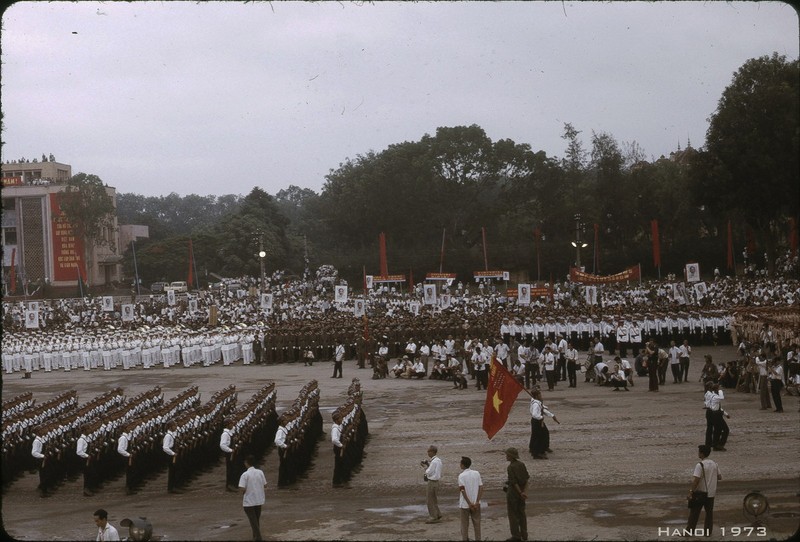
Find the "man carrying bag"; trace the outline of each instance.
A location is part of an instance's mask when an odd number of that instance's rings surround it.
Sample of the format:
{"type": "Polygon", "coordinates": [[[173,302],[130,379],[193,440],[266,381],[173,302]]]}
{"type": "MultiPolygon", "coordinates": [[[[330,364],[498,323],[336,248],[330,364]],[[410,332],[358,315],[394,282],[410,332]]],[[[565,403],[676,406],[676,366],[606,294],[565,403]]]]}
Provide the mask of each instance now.
{"type": "Polygon", "coordinates": [[[711,454],[711,447],[704,444],[698,446],[698,456],[700,460],[694,469],[688,499],[689,516],[686,529],[693,532],[698,521],[701,510],[705,509],[704,528],[704,536],[710,536],[713,528],[713,517],[714,499],[716,494],[717,482],[722,479],[717,464],[707,457],[711,454]]]}

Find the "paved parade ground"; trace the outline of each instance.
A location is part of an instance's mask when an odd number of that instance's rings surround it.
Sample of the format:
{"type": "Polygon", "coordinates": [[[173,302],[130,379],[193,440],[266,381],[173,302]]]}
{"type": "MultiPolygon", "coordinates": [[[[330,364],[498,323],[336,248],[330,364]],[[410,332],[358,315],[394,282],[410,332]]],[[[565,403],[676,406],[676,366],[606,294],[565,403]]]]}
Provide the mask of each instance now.
{"type": "MultiPolygon", "coordinates": [[[[734,347],[695,347],[688,383],[673,384],[671,374],[658,393],[648,392],[646,379],[638,378],[628,394],[578,381],[576,390],[561,382],[553,392],[544,392],[544,402],[559,417],[560,426],[548,419],[553,452],[547,461],[534,460],[527,451],[530,428],[527,393],[521,393],[504,428],[490,442],[481,428],[485,391],[476,391],[473,380],[467,390],[454,390],[451,383],[433,380],[371,379],[371,369],[357,369],[355,360],[345,362],[343,379],[331,379],[331,362],[266,366],[223,365],[103,371],[35,372],[29,381],[12,374],[2,380],[3,399],[31,390],[39,403],[67,389],[77,389],[80,404],[119,385],[129,397],[160,384],[167,400],[193,384],[198,386],[204,403],[216,391],[234,383],[241,405],[269,380],[276,382],[278,413],[289,407],[303,385],[315,377],[319,382],[325,434],[309,472],[293,487],[277,490],[278,453],[271,447],[260,464],[268,480],[267,499],[260,521],[266,540],[460,540],[457,479],[459,457],[468,455],[483,478],[482,532],[485,540],[504,540],[510,536],[503,489],[507,464],[503,449],[516,446],[531,475],[527,510],[530,540],[637,540],[678,539],[674,532],[686,526],[687,511],[685,496],[705,431],[702,385],[698,382],[704,354],[712,354],[715,362],[736,359],[734,347]],[[352,377],[360,377],[370,434],[363,463],[346,488],[332,488],[333,455],[329,436],[332,410],[343,403],[352,377]],[[444,517],[440,523],[428,525],[422,461],[430,444],[437,444],[445,468],[439,501],[444,517]]],[[[23,540],[95,540],[92,512],[103,507],[124,538],[128,530],[119,526],[121,519],[146,516],[161,540],[248,540],[251,534],[239,494],[225,491],[225,465],[223,459],[190,482],[183,494],[167,494],[166,470],[146,482],[135,495],[125,495],[124,476],[108,482],[92,497],[83,497],[81,478],[66,481],[47,499],[36,495],[37,476],[27,472],[7,489],[2,498],[3,527],[13,538],[23,540]]],[[[797,397],[784,396],[784,414],[760,409],[757,395],[725,390],[724,408],[731,414],[727,451],[711,452],[722,474],[715,505],[714,540],[788,540],[800,523],[799,413],[797,397]],[[744,496],[757,489],[769,499],[770,511],[764,531],[737,530],[751,525],[741,509],[744,496]]]]}

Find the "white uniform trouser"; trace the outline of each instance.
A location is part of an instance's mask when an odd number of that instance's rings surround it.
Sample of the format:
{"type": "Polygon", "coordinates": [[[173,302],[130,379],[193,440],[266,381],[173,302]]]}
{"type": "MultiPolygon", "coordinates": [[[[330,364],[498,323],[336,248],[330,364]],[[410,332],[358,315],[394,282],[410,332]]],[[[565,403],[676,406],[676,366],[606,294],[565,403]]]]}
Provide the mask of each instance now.
{"type": "Polygon", "coordinates": [[[89,351],[81,351],[80,356],[81,354],[81,359],[84,370],[86,371],[90,370],[91,366],[91,355],[89,351]]]}
{"type": "Polygon", "coordinates": [[[245,343],[241,344],[241,348],[242,354],[243,364],[248,365],[255,359],[252,343],[245,343]]]}
{"type": "Polygon", "coordinates": [[[10,374],[13,373],[13,354],[3,354],[2,359],[3,364],[3,368],[6,374],[10,374]]]}

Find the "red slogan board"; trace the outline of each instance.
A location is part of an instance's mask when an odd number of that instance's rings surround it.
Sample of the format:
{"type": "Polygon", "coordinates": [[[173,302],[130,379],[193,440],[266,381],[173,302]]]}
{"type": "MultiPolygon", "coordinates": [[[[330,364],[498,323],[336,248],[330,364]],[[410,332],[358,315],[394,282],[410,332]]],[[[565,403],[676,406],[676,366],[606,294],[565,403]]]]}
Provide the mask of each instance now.
{"type": "Polygon", "coordinates": [[[54,268],[53,281],[74,281],[78,279],[78,271],[76,267],[80,266],[81,274],[85,279],[86,275],[83,260],[83,243],[75,236],[71,225],[67,221],[61,210],[59,202],[61,194],[51,193],[50,199],[52,222],[52,245],[54,268]]]}

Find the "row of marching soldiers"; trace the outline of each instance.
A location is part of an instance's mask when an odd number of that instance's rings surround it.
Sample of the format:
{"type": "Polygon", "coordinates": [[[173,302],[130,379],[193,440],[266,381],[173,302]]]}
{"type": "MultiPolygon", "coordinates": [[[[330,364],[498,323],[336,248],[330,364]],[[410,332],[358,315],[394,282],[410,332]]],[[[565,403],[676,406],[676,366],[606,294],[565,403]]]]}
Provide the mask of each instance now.
{"type": "Polygon", "coordinates": [[[348,390],[348,397],[345,403],[332,413],[331,441],[333,446],[334,460],[333,487],[341,487],[349,481],[354,469],[360,466],[363,458],[364,448],[368,434],[368,427],[367,420],[362,407],[363,394],[359,379],[354,378],[348,390]]]}
{"type": "Polygon", "coordinates": [[[315,451],[317,442],[323,434],[323,423],[319,408],[319,399],[320,391],[316,380],[312,380],[301,389],[292,406],[280,415],[274,441],[279,456],[278,487],[286,487],[296,482],[299,476],[306,472],[310,465],[315,451]]]}
{"type": "Polygon", "coordinates": [[[222,429],[224,417],[234,410],[236,402],[236,393],[235,386],[231,385],[214,394],[209,402],[182,413],[168,422],[167,431],[162,441],[162,449],[168,456],[168,492],[178,492],[191,479],[198,469],[215,462],[218,456],[217,444],[222,429]]]}
{"type": "Polygon", "coordinates": [[[274,382],[267,382],[251,399],[236,410],[224,420],[224,428],[220,437],[219,446],[221,450],[225,455],[226,465],[226,488],[230,491],[236,491],[240,475],[245,471],[244,458],[250,455],[257,457],[263,456],[268,446],[273,440],[277,426],[277,416],[275,408],[276,392],[274,382]]]}

